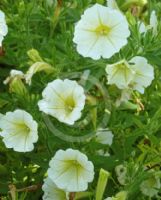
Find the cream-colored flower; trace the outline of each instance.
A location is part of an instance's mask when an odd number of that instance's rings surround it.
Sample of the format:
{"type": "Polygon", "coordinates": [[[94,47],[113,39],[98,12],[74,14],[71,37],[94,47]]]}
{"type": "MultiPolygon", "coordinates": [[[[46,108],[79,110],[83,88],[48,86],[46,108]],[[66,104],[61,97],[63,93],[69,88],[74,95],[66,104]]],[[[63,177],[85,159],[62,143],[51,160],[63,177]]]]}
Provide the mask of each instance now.
{"type": "Polygon", "coordinates": [[[161,189],[161,185],[160,178],[158,176],[154,175],[151,176],[151,177],[141,183],[143,184],[140,185],[140,189],[143,194],[150,197],[156,196],[158,194],[160,187],[161,189]]]}
{"type": "Polygon", "coordinates": [[[156,36],[158,32],[158,22],[156,14],[157,13],[153,10],[151,13],[150,18],[150,24],[149,25],[145,25],[144,22],[140,22],[139,20],[138,24],[139,22],[139,32],[142,33],[146,33],[147,31],[152,29],[153,35],[154,36],[156,36]]]}
{"type": "Polygon", "coordinates": [[[111,84],[115,84],[119,89],[124,89],[128,88],[129,85],[133,79],[135,73],[131,68],[128,62],[124,60],[121,61],[113,64],[108,64],[106,68],[108,84],[113,85],[111,84]]]}
{"type": "Polygon", "coordinates": [[[10,74],[3,82],[5,85],[12,81],[15,77],[16,78],[24,79],[24,73],[22,71],[13,69],[13,70],[10,71],[10,74]]]}
{"type": "Polygon", "coordinates": [[[32,78],[34,74],[38,72],[43,71],[47,73],[49,73],[53,72],[54,68],[52,66],[45,62],[37,62],[33,64],[26,73],[25,75],[25,79],[27,84],[31,85],[32,78]]]}
{"type": "Polygon", "coordinates": [[[157,15],[156,17],[156,13],[154,10],[151,12],[150,19],[150,27],[151,27],[153,31],[153,35],[156,36],[157,34],[158,24],[157,15]]]}
{"type": "Polygon", "coordinates": [[[134,77],[130,84],[130,87],[134,89],[132,90],[136,90],[141,93],[144,93],[144,89],[149,86],[154,78],[154,71],[153,67],[149,64],[148,63],[146,58],[139,56],[135,56],[137,57],[133,57],[129,62],[131,66],[131,69],[136,72],[135,73],[134,77]]]}
{"type": "MultiPolygon", "coordinates": [[[[139,56],[135,56],[137,57],[134,57],[129,61],[128,62],[124,60],[121,61],[113,64],[108,64],[106,68],[108,84],[115,84],[118,88],[123,90],[125,91],[136,90],[141,93],[144,93],[144,89],[149,86],[154,78],[154,71],[153,67],[149,64],[148,63],[146,58],[139,56]]],[[[129,98],[128,95],[127,98],[129,98]]],[[[123,98],[124,100],[124,95],[123,98]]]]}
{"type": "Polygon", "coordinates": [[[95,5],[87,9],[81,17],[81,20],[76,24],[75,28],[74,37],[73,41],[77,44],[77,50],[82,56],[86,57],[90,57],[96,60],[101,58],[101,57],[105,58],[109,58],[113,56],[115,53],[119,52],[122,47],[127,44],[127,38],[129,37],[130,33],[129,29],[128,28],[128,23],[125,17],[120,11],[116,10],[97,4],[95,4],[95,5]]]}
{"type": "Polygon", "coordinates": [[[88,159],[86,155],[77,150],[69,149],[65,150],[60,150],[56,152],[55,156],[51,159],[50,164],[49,162],[50,167],[48,170],[48,175],[49,177],[59,188],[69,192],[73,192],[84,191],[88,188],[88,183],[93,181],[94,175],[94,167],[91,161],[88,161],[88,159]]]}
{"type": "Polygon", "coordinates": [[[31,115],[25,111],[23,110],[19,110],[19,109],[12,112],[8,112],[3,116],[0,119],[0,127],[1,131],[0,134],[3,138],[3,142],[4,142],[7,148],[12,148],[16,151],[21,152],[26,152],[31,151],[35,148],[34,147],[33,143],[37,142],[38,138],[37,128],[38,126],[36,122],[37,121],[34,121],[31,115]]]}
{"type": "Polygon", "coordinates": [[[59,189],[52,180],[49,177],[45,179],[44,182],[43,186],[42,187],[43,192],[44,190],[43,200],[66,200],[70,199],[68,197],[69,194],[63,190],[59,189]]]}
{"type": "Polygon", "coordinates": [[[115,169],[116,175],[118,180],[121,185],[125,185],[126,184],[127,176],[127,168],[121,164],[121,165],[116,166],[115,169]]]}
{"type": "Polygon", "coordinates": [[[83,110],[85,103],[85,96],[83,88],[75,81],[69,80],[67,79],[63,80],[57,79],[52,82],[48,83],[47,87],[44,90],[42,94],[43,98],[43,100],[38,101],[39,109],[45,113],[50,115],[56,118],[61,122],[63,122],[70,125],[73,125],[75,121],[79,119],[81,116],[81,111],[83,110]]]}
{"type": "Polygon", "coordinates": [[[6,36],[8,32],[8,29],[5,18],[5,14],[0,10],[0,46],[2,46],[2,42],[4,38],[4,36],[6,36]]]}
{"type": "Polygon", "coordinates": [[[98,129],[97,133],[96,134],[96,141],[99,143],[104,144],[108,144],[110,146],[111,145],[113,140],[113,136],[112,132],[108,129],[98,129]]]}

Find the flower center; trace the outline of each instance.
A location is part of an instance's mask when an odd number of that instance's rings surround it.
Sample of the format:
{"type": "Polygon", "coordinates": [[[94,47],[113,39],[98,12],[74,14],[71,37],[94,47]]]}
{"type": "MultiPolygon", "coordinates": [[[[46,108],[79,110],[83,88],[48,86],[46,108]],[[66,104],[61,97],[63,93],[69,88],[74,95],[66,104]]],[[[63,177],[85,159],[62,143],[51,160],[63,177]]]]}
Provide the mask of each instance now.
{"type": "Polygon", "coordinates": [[[21,133],[26,135],[29,134],[30,130],[30,129],[26,124],[22,123],[16,123],[16,129],[21,132],[21,133]]]}
{"type": "Polygon", "coordinates": [[[105,25],[102,25],[98,26],[95,30],[96,33],[100,35],[108,35],[109,31],[110,33],[111,28],[105,25]]]}
{"type": "Polygon", "coordinates": [[[66,98],[65,101],[65,106],[66,110],[68,113],[72,112],[75,107],[75,102],[72,96],[70,96],[66,98]]]}

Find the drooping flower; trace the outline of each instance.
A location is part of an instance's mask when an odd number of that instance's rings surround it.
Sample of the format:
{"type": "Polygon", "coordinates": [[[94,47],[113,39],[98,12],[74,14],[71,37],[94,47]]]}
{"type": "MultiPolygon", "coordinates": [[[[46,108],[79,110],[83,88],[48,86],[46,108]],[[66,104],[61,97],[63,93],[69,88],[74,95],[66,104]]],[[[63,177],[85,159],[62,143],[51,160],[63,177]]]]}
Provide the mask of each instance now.
{"type": "Polygon", "coordinates": [[[31,151],[35,148],[34,147],[33,143],[37,142],[38,138],[37,128],[38,126],[36,122],[36,121],[33,120],[32,116],[28,113],[26,111],[17,109],[13,112],[8,112],[3,116],[0,119],[0,127],[1,131],[0,134],[3,138],[3,142],[4,142],[6,147],[8,148],[12,148],[16,151],[21,152],[26,152],[31,151]]]}
{"type": "Polygon", "coordinates": [[[113,140],[113,136],[112,132],[108,129],[98,129],[97,133],[96,134],[96,140],[98,143],[111,145],[113,140]]]}
{"type": "Polygon", "coordinates": [[[8,32],[8,29],[5,18],[5,14],[0,10],[0,48],[2,46],[2,42],[4,38],[4,36],[6,36],[8,32]]]}
{"type": "Polygon", "coordinates": [[[131,68],[128,62],[124,60],[121,61],[113,64],[108,64],[106,68],[108,84],[113,85],[111,84],[115,84],[119,89],[123,89],[128,88],[128,86],[133,79],[135,73],[131,68]]]}
{"type": "Polygon", "coordinates": [[[55,155],[51,160],[49,164],[50,168],[48,170],[48,175],[49,177],[59,188],[69,192],[75,192],[84,191],[88,188],[88,183],[93,181],[94,175],[94,167],[91,161],[88,161],[88,159],[86,155],[77,150],[69,149],[65,150],[58,150],[55,155]]]}
{"type": "Polygon", "coordinates": [[[44,192],[44,194],[42,198],[44,200],[66,200],[70,199],[68,197],[68,193],[63,190],[62,190],[56,186],[54,182],[48,177],[48,179],[47,177],[44,181],[44,185],[43,183],[42,189],[44,192]]]}
{"type": "Polygon", "coordinates": [[[154,78],[154,71],[153,67],[149,64],[148,63],[146,58],[139,56],[135,56],[137,57],[134,57],[128,62],[131,63],[131,67],[134,72],[135,70],[135,74],[133,79],[130,84],[134,91],[135,90],[136,90],[141,93],[144,93],[144,89],[149,86],[154,78]]]}
{"type": "Polygon", "coordinates": [[[85,103],[85,96],[83,88],[75,81],[69,80],[67,79],[63,80],[57,79],[52,82],[48,83],[47,87],[44,90],[42,94],[43,98],[43,100],[38,101],[39,109],[45,113],[50,115],[56,118],[61,122],[63,122],[70,125],[73,125],[75,121],[79,119],[81,116],[81,112],[84,107],[85,103]]]}
{"type": "Polygon", "coordinates": [[[115,53],[119,52],[122,47],[127,44],[127,38],[129,37],[130,33],[129,29],[128,28],[128,23],[125,17],[120,11],[116,10],[97,4],[95,4],[95,5],[87,9],[81,17],[81,20],[76,24],[75,29],[73,41],[77,44],[77,50],[82,56],[86,57],[90,57],[96,60],[101,58],[101,57],[105,58],[109,58],[113,56],[115,53]]]}
{"type": "Polygon", "coordinates": [[[159,190],[161,187],[160,177],[154,174],[151,176],[151,177],[141,183],[140,188],[141,192],[145,195],[151,197],[153,197],[157,195],[159,191],[159,190]]]}
{"type": "Polygon", "coordinates": [[[14,78],[24,79],[24,73],[22,71],[13,69],[13,70],[10,71],[10,74],[3,82],[5,85],[9,83],[14,79],[16,79],[14,78]]]}
{"type": "Polygon", "coordinates": [[[54,69],[52,66],[45,62],[37,62],[33,64],[26,73],[25,75],[25,79],[27,84],[31,85],[32,78],[34,74],[38,72],[43,71],[47,73],[52,73],[54,69]]]}

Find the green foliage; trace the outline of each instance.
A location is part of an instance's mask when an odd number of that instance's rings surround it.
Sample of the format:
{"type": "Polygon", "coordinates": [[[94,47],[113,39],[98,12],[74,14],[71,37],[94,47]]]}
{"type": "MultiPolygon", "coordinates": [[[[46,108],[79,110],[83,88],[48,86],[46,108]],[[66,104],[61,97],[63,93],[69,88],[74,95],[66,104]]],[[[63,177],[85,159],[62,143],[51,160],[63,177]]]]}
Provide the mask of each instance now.
{"type": "Polygon", "coordinates": [[[47,170],[49,161],[58,149],[65,149],[69,147],[80,150],[85,153],[94,164],[96,173],[94,182],[89,185],[89,193],[79,195],[85,197],[82,199],[93,199],[97,183],[99,172],[101,168],[108,170],[111,174],[103,197],[114,196],[119,191],[124,190],[128,192],[128,199],[133,200],[145,200],[149,199],[140,192],[140,184],[149,177],[148,170],[152,169],[159,171],[161,164],[161,80],[161,25],[160,20],[158,35],[153,37],[152,32],[148,31],[144,36],[138,32],[138,26],[137,21],[141,19],[149,24],[149,13],[155,8],[159,20],[161,15],[161,1],[150,1],[145,5],[139,5],[140,11],[139,15],[134,17],[130,11],[132,4],[124,5],[124,1],[118,0],[118,4],[126,15],[130,24],[131,36],[126,46],[118,53],[111,58],[97,61],[88,58],[84,58],[77,53],[73,40],[74,24],[78,21],[85,8],[97,2],[106,5],[105,1],[84,0],[80,1],[74,0],[63,0],[60,5],[56,1],[40,0],[1,0],[0,5],[0,9],[4,11],[6,15],[9,32],[3,43],[4,55],[0,57],[0,80],[1,84],[0,93],[0,109],[2,114],[20,108],[28,111],[39,124],[39,140],[35,147],[34,151],[27,153],[18,153],[6,148],[0,138],[0,198],[4,200],[10,199],[14,200],[11,194],[15,192],[9,188],[10,184],[16,186],[16,200],[23,200],[27,199],[36,200],[41,199],[42,195],[41,186],[47,170]],[[37,103],[41,98],[42,91],[47,83],[57,78],[65,78],[74,79],[81,82],[83,74],[85,70],[90,70],[90,75],[88,80],[83,83],[85,90],[89,95],[89,98],[81,119],[72,127],[65,125],[52,118],[51,119],[57,129],[69,136],[83,136],[91,133],[95,135],[96,128],[100,126],[108,126],[114,135],[114,140],[111,148],[107,145],[99,144],[93,139],[82,142],[67,142],[56,136],[50,131],[45,122],[43,117],[38,108],[37,103]],[[145,56],[155,69],[155,79],[152,84],[146,91],[144,95],[134,94],[132,110],[127,106],[116,108],[114,103],[121,92],[113,86],[107,86],[104,71],[107,63],[113,63],[123,59],[129,59],[136,55],[145,56]],[[29,68],[31,63],[31,59],[27,53],[30,49],[36,49],[44,61],[53,67],[55,73],[47,74],[42,71],[37,73],[33,77],[31,86],[26,85],[22,80],[19,84],[23,87],[23,91],[20,91],[17,85],[11,90],[8,85],[4,86],[2,82],[8,76],[10,69],[18,69],[26,72],[29,68]],[[126,186],[120,185],[116,177],[114,169],[118,164],[127,164],[129,180],[126,186]],[[101,149],[110,153],[110,157],[106,157],[96,154],[101,149]],[[98,82],[92,81],[92,77],[96,78],[98,82]],[[105,88],[102,92],[100,85],[105,88]],[[105,95],[103,91],[108,91],[105,95]],[[143,170],[146,166],[147,170],[143,170]]]}

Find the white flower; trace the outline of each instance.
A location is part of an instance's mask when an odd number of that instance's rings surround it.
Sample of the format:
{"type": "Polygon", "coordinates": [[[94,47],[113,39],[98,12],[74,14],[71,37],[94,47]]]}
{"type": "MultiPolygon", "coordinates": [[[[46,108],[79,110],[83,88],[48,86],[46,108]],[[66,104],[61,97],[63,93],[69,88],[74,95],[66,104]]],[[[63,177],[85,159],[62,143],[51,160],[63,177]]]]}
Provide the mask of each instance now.
{"type": "Polygon", "coordinates": [[[23,110],[19,110],[19,109],[12,112],[7,112],[4,116],[0,118],[0,127],[1,131],[0,134],[3,138],[3,142],[4,142],[7,148],[12,148],[16,151],[21,152],[25,152],[32,151],[34,148],[33,143],[37,142],[38,138],[37,128],[38,126],[36,122],[37,121],[34,121],[31,115],[25,111],[23,110]]]}
{"type": "Polygon", "coordinates": [[[119,10],[116,0],[107,0],[107,6],[112,9],[115,9],[119,10]]]}
{"type": "MultiPolygon", "coordinates": [[[[136,90],[141,93],[144,93],[144,89],[149,86],[154,78],[154,71],[153,67],[149,64],[148,63],[146,58],[139,56],[135,56],[137,57],[134,57],[129,61],[128,62],[124,60],[121,61],[110,65],[108,64],[106,68],[108,84],[114,84],[120,89],[125,89],[125,92],[129,91],[130,92],[130,89],[135,90],[136,90]]],[[[127,93],[127,98],[128,100],[130,94],[129,92],[129,96],[127,93]]],[[[124,98],[124,93],[123,95],[123,100],[124,98]]]]}
{"type": "Polygon", "coordinates": [[[134,77],[130,84],[134,91],[135,90],[136,90],[141,93],[144,93],[144,89],[149,86],[154,78],[154,71],[153,67],[149,64],[148,63],[146,58],[139,56],[135,56],[137,57],[134,57],[128,62],[131,63],[131,69],[136,72],[135,73],[134,77]]]}
{"type": "Polygon", "coordinates": [[[141,186],[140,184],[140,189],[143,194],[150,197],[156,196],[158,194],[160,187],[161,189],[161,185],[160,178],[158,176],[154,175],[153,176],[146,180],[142,182],[141,186]]]}
{"type": "Polygon", "coordinates": [[[157,28],[158,30],[158,22],[156,14],[157,13],[153,10],[151,13],[150,18],[150,24],[149,25],[145,25],[144,22],[139,22],[141,21],[138,22],[139,26],[139,32],[141,33],[145,33],[149,30],[152,29],[153,35],[154,36],[156,36],[158,32],[157,28]]]}
{"type": "Polygon", "coordinates": [[[127,44],[127,38],[129,37],[130,33],[129,29],[128,28],[128,23],[125,17],[119,12],[121,11],[116,10],[97,4],[95,4],[95,5],[87,9],[81,17],[81,20],[76,24],[75,28],[74,37],[73,41],[77,44],[77,50],[82,56],[86,57],[90,57],[96,60],[101,58],[101,57],[105,58],[109,58],[113,56],[115,53],[119,52],[122,47],[127,44]]]}
{"type": "Polygon", "coordinates": [[[138,21],[139,31],[141,34],[144,33],[148,32],[147,31],[147,28],[144,23],[145,22],[138,21]]]}
{"type": "Polygon", "coordinates": [[[98,143],[111,145],[113,140],[113,136],[112,132],[108,129],[98,129],[97,133],[96,134],[96,140],[98,143]]]}
{"type": "Polygon", "coordinates": [[[128,88],[129,83],[131,82],[133,78],[135,73],[131,68],[127,61],[123,60],[122,61],[112,64],[108,64],[106,68],[108,84],[113,85],[111,84],[115,84],[119,89],[124,89],[128,88]]]}
{"type": "Polygon", "coordinates": [[[0,9],[0,46],[2,46],[2,42],[4,38],[4,36],[6,36],[8,32],[8,28],[6,24],[5,15],[0,9]]]}
{"type": "Polygon", "coordinates": [[[156,13],[154,10],[151,12],[150,19],[150,26],[153,30],[153,34],[154,36],[157,35],[158,22],[157,18],[156,13]]]}
{"type": "Polygon", "coordinates": [[[31,81],[34,74],[41,71],[47,72],[45,73],[51,72],[53,71],[53,67],[47,63],[45,62],[37,62],[33,64],[29,69],[25,75],[25,79],[27,84],[31,85],[31,81]]]}
{"type": "Polygon", "coordinates": [[[38,101],[39,109],[42,111],[56,118],[61,122],[63,122],[70,125],[73,125],[75,121],[79,119],[81,116],[81,112],[84,107],[85,103],[85,96],[83,88],[79,85],[78,85],[76,81],[72,81],[67,79],[63,80],[57,79],[52,82],[48,83],[47,87],[44,90],[42,94],[43,98],[43,100],[38,101]]]}
{"type": "Polygon", "coordinates": [[[10,71],[10,75],[2,82],[6,85],[7,84],[15,78],[17,78],[17,77],[21,79],[24,79],[24,73],[22,71],[13,69],[13,70],[10,71]]]}
{"type": "Polygon", "coordinates": [[[127,168],[121,164],[121,165],[116,166],[115,169],[116,175],[118,180],[121,185],[125,185],[126,184],[127,174],[127,168]]]}
{"type": "Polygon", "coordinates": [[[69,192],[75,192],[84,191],[88,188],[88,183],[93,181],[94,175],[94,167],[92,163],[93,162],[88,161],[88,159],[86,155],[77,150],[69,149],[65,150],[61,150],[57,151],[55,155],[49,163],[50,167],[48,170],[48,175],[50,178],[59,188],[69,192]]]}
{"type": "Polygon", "coordinates": [[[68,193],[63,190],[59,189],[52,180],[49,177],[44,180],[44,185],[43,183],[42,189],[44,192],[43,198],[41,199],[46,200],[66,200],[70,199],[68,197],[68,193]]]}

